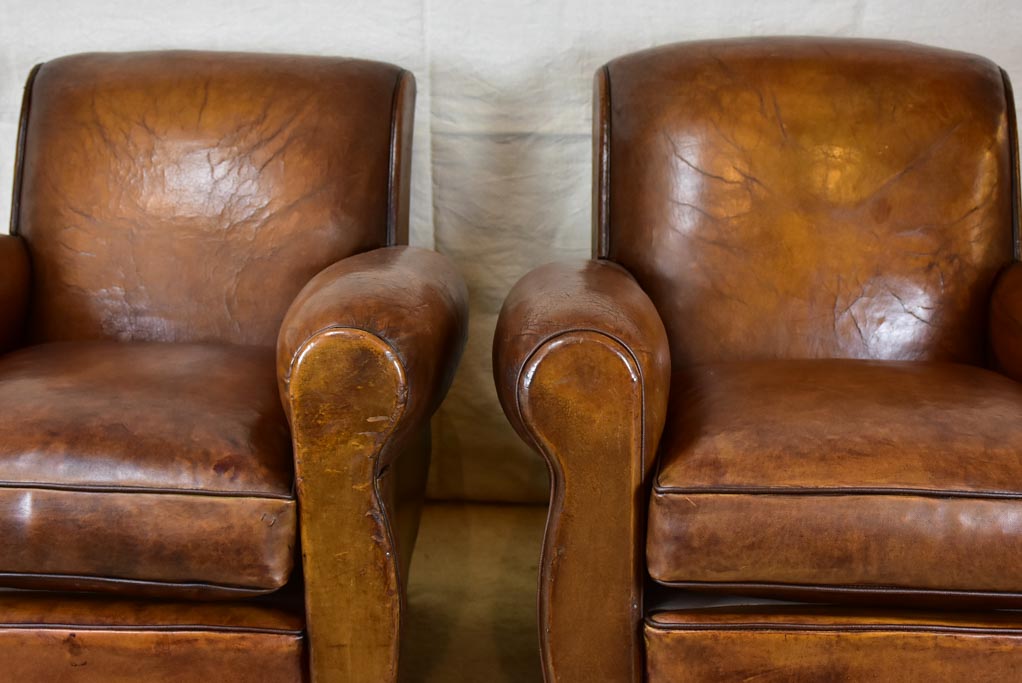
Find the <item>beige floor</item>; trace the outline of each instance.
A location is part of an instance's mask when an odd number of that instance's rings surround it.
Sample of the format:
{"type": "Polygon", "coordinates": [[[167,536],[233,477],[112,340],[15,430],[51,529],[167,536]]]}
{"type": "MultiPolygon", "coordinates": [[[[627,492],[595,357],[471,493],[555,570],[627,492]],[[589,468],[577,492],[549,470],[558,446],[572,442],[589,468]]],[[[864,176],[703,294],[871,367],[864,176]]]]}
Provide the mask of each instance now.
{"type": "Polygon", "coordinates": [[[410,574],[409,615],[403,639],[401,683],[515,683],[540,681],[536,613],[537,568],[546,513],[545,507],[449,503],[428,505],[425,509],[410,574]]]}

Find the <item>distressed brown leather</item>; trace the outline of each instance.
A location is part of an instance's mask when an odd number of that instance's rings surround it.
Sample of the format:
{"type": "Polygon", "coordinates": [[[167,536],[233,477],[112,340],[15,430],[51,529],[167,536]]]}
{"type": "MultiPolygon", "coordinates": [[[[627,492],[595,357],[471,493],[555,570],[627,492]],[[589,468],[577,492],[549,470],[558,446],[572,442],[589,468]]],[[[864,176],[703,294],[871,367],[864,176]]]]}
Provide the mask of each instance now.
{"type": "Polygon", "coordinates": [[[243,590],[264,592],[283,586],[290,573],[296,537],[296,516],[288,429],[277,391],[271,350],[263,348],[151,343],[67,342],[32,346],[0,357],[0,533],[7,549],[0,560],[0,583],[37,581],[49,588],[91,588],[133,593],[143,584],[150,591],[174,595],[177,589],[227,595],[243,590]]]}
{"type": "Polygon", "coordinates": [[[392,137],[397,128],[393,114],[400,82],[407,100],[408,77],[397,67],[363,60],[195,52],[74,55],[47,62],[39,70],[30,89],[16,231],[25,238],[33,259],[33,292],[30,328],[33,341],[97,339],[165,341],[216,341],[271,345],[290,301],[315,273],[346,256],[390,243],[394,234],[407,234],[396,222],[407,219],[390,189],[408,191],[390,175],[402,176],[407,157],[395,172],[391,168],[392,137]]]}
{"type": "Polygon", "coordinates": [[[282,610],[239,604],[200,604],[89,599],[78,596],[23,593],[0,595],[0,650],[3,654],[3,678],[14,681],[78,681],[102,683],[148,681],[201,682],[213,679],[228,682],[265,681],[269,683],[300,682],[306,680],[304,662],[305,639],[301,617],[282,610]]]}
{"type": "Polygon", "coordinates": [[[294,301],[284,321],[277,345],[277,367],[281,394],[289,414],[294,443],[301,532],[312,676],[317,679],[371,681],[394,680],[398,671],[399,637],[407,572],[428,463],[428,422],[447,390],[467,335],[467,289],[447,259],[436,253],[410,247],[392,247],[347,258],[313,278],[294,301]]]}
{"type": "Polygon", "coordinates": [[[642,616],[644,505],[648,489],[648,475],[664,420],[670,371],[667,341],[661,321],[648,298],[624,269],[608,262],[590,261],[576,265],[552,264],[531,271],[511,291],[500,314],[494,340],[494,374],[503,409],[519,433],[545,457],[551,471],[551,506],[540,568],[539,614],[543,672],[547,680],[635,680],[642,672],[639,626],[642,616]],[[591,616],[595,591],[614,596],[614,600],[601,600],[598,619],[591,616]]]}
{"type": "MultiPolygon", "coordinates": [[[[10,236],[0,241],[0,347],[33,344],[0,359],[0,532],[11,549],[0,560],[0,585],[117,592],[189,599],[238,597],[275,590],[288,580],[295,554],[298,509],[302,516],[302,572],[287,589],[303,593],[310,645],[293,633],[218,629],[180,635],[146,622],[88,635],[91,674],[74,669],[76,680],[247,680],[382,681],[396,679],[401,604],[429,460],[429,418],[443,398],[464,342],[467,293],[447,260],[422,250],[384,248],[407,242],[415,83],[411,74],[392,65],[350,59],[225,53],[165,52],[79,55],[54,60],[34,69],[25,88],[10,236]],[[274,351],[281,353],[281,375],[275,372],[274,351]]],[[[31,632],[6,640],[0,625],[0,661],[27,640],[24,678],[64,678],[69,633],[31,632]]]]}
{"type": "Polygon", "coordinates": [[[772,606],[764,607],[671,611],[651,615],[645,625],[646,671],[649,683],[697,681],[881,681],[1011,681],[1022,675],[1022,620],[1014,613],[893,612],[844,609],[772,606]]]}
{"type": "Polygon", "coordinates": [[[983,362],[987,296],[996,273],[1012,259],[1012,178],[1005,80],[997,66],[980,57],[904,43],[820,38],[756,38],[666,46],[616,59],[606,67],[609,127],[607,199],[608,217],[599,253],[628,268],[656,305],[668,331],[674,365],[748,359],[845,357],[983,362]]]}
{"type": "MultiPolygon", "coordinates": [[[[666,333],[662,367],[673,370],[666,434],[634,427],[649,408],[633,386],[642,357],[627,350],[660,345],[659,335],[617,339],[603,330],[618,309],[556,281],[550,266],[524,277],[509,297],[494,340],[494,370],[505,411],[522,436],[551,462],[553,494],[539,587],[545,680],[663,680],[798,679],[797,654],[782,635],[755,667],[743,668],[744,635],[712,647],[698,634],[688,650],[647,632],[648,668],[640,668],[643,570],[672,585],[814,600],[929,603],[930,607],[1018,606],[1019,572],[1002,569],[1017,554],[1019,403],[1015,290],[1018,223],[1018,159],[1013,102],[1006,73],[981,57],[905,43],[825,38],[753,38],[669,45],[618,58],[599,70],[594,80],[593,255],[626,269],[626,297],[651,301],[666,333]],[[652,508],[635,457],[657,447],[664,460],[652,508]],[[640,546],[647,555],[630,573],[620,569],[640,546]],[[574,306],[569,330],[558,336],[558,323],[574,306]],[[593,596],[610,617],[592,619],[593,596]],[[980,369],[990,361],[1008,377],[980,369]]],[[[807,669],[803,679],[840,678],[845,665],[854,680],[902,670],[932,645],[885,637],[875,661],[834,644],[818,638],[814,658],[835,657],[807,669]]],[[[968,672],[982,648],[957,653],[946,638],[947,658],[962,657],[959,672],[968,672]]],[[[1004,674],[1013,663],[1002,659],[987,670],[1004,674]]]]}
{"type": "Polygon", "coordinates": [[[30,288],[30,264],[24,242],[20,237],[11,235],[0,235],[0,354],[19,344],[23,336],[30,288]]]}

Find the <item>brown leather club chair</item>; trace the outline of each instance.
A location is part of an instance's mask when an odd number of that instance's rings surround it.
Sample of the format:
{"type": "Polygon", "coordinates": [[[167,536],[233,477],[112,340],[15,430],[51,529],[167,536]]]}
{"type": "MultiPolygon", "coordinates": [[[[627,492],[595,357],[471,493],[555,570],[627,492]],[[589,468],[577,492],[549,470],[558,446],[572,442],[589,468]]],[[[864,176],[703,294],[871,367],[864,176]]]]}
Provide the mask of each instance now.
{"type": "Polygon", "coordinates": [[[429,418],[446,392],[466,331],[466,291],[458,274],[438,253],[406,247],[414,84],[412,74],[387,64],[345,59],[174,52],[78,55],[47,62],[33,71],[25,88],[11,233],[0,242],[0,586],[34,590],[0,595],[0,679],[15,681],[387,681],[395,677],[404,589],[428,461],[429,418]]]}
{"type": "Polygon", "coordinates": [[[542,560],[539,599],[543,664],[546,681],[833,680],[1022,680],[1022,616],[993,610],[1022,605],[1022,265],[1018,263],[1019,193],[1016,129],[1008,78],[996,65],[975,56],[903,43],[809,38],[717,41],[667,46],[613,60],[595,75],[594,259],[579,265],[546,265],[525,276],[510,293],[499,320],[494,349],[495,376],[506,413],[519,432],[550,463],[552,499],[542,560]]]}

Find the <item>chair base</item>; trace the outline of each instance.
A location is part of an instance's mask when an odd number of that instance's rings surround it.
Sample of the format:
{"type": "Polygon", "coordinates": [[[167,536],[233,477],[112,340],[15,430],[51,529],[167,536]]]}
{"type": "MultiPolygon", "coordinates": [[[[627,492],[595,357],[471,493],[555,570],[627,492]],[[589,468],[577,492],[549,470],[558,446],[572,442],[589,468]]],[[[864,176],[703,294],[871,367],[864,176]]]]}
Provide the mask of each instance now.
{"type": "Polygon", "coordinates": [[[890,610],[801,605],[766,601],[717,600],[691,607],[653,611],[645,622],[646,676],[650,683],[723,680],[788,681],[886,681],[931,683],[935,681],[1022,680],[1022,613],[1001,611],[963,613],[890,610]]]}
{"type": "Polygon", "coordinates": [[[225,603],[176,603],[99,599],[75,595],[20,591],[0,592],[0,658],[3,662],[3,679],[14,681],[74,681],[84,683],[172,682],[227,683],[258,680],[270,683],[299,683],[307,679],[303,617],[286,610],[255,604],[225,603]]]}

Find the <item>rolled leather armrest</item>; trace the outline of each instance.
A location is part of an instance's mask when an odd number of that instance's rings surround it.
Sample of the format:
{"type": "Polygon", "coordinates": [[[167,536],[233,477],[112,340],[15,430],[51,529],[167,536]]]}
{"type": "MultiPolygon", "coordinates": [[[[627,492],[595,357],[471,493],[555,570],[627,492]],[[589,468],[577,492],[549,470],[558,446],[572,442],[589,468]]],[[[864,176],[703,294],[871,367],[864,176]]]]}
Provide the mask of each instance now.
{"type": "Polygon", "coordinates": [[[999,274],[992,292],[989,310],[989,341],[992,364],[995,369],[1017,381],[1022,381],[1022,263],[1014,262],[1008,266],[999,274]]]}
{"type": "Polygon", "coordinates": [[[0,235],[0,353],[8,351],[17,346],[23,337],[30,289],[30,265],[28,253],[23,239],[16,235],[5,235],[0,235]]]}
{"type": "Polygon", "coordinates": [[[396,681],[404,592],[429,461],[429,419],[448,389],[466,338],[467,294],[462,279],[446,258],[432,251],[408,247],[388,247],[346,258],[321,272],[299,293],[286,315],[277,342],[277,367],[281,396],[291,427],[299,508],[306,609],[312,681],[396,681]]]}
{"type": "Polygon", "coordinates": [[[546,459],[551,473],[551,501],[540,571],[539,608],[542,659],[546,680],[643,680],[641,630],[648,479],[665,418],[671,368],[667,335],[655,307],[628,271],[607,261],[589,261],[579,264],[550,264],[528,273],[510,292],[499,317],[494,343],[494,374],[502,406],[518,433],[546,459]],[[593,596],[602,596],[599,618],[592,618],[593,596]]]}
{"type": "Polygon", "coordinates": [[[518,394],[522,371],[526,364],[543,345],[564,334],[588,332],[599,334],[623,346],[642,375],[644,392],[647,404],[644,416],[655,448],[663,422],[670,378],[670,355],[665,329],[656,309],[635,280],[625,269],[608,261],[588,260],[577,263],[552,263],[537,268],[526,275],[512,288],[501,310],[494,339],[493,366],[499,397],[506,414],[520,436],[531,442],[530,432],[523,423],[518,394]]]}
{"type": "Polygon", "coordinates": [[[401,419],[406,422],[422,421],[434,412],[447,392],[466,340],[467,326],[467,292],[463,279],[447,258],[433,251],[407,246],[397,246],[375,250],[347,258],[327,268],[312,279],[294,300],[283,321],[277,344],[277,367],[282,396],[286,397],[291,378],[304,353],[323,336],[340,329],[359,330],[376,337],[390,348],[400,365],[407,391],[401,419]]]}

